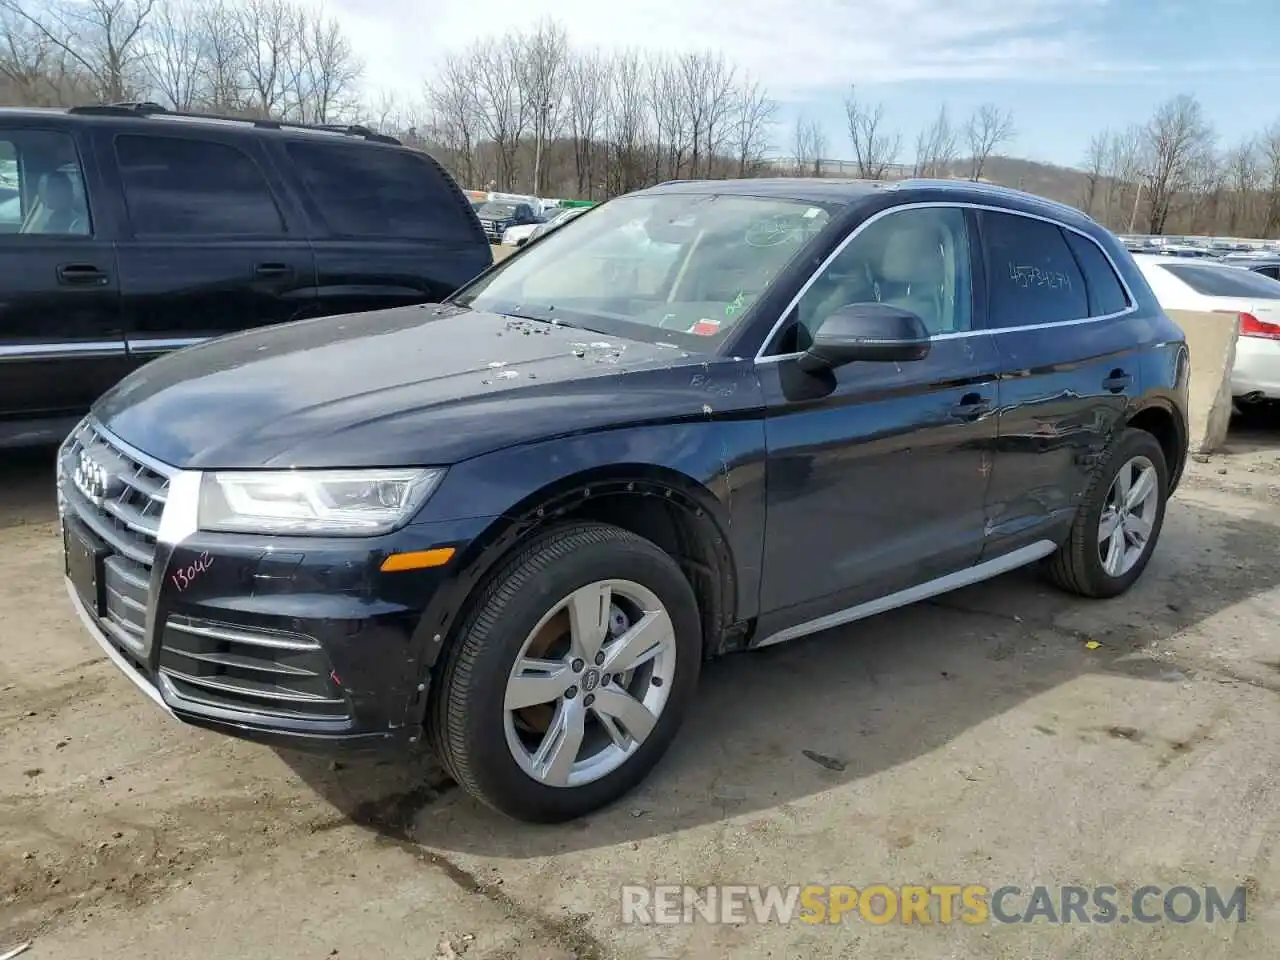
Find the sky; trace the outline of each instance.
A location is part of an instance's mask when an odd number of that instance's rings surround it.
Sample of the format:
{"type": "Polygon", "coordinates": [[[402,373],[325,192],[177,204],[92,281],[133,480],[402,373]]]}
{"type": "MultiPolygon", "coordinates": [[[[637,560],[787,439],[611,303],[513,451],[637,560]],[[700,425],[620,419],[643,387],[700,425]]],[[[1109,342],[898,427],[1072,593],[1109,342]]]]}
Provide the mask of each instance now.
{"type": "Polygon", "coordinates": [[[799,115],[825,127],[831,160],[851,157],[842,102],[852,83],[861,97],[884,104],[888,120],[903,131],[904,153],[910,153],[917,132],[931,121],[944,101],[952,115],[962,117],[986,101],[1013,112],[1016,138],[1000,152],[1065,165],[1081,164],[1089,140],[1099,129],[1144,122],[1161,102],[1182,93],[1196,95],[1224,145],[1235,143],[1280,118],[1280,105],[1273,93],[1280,78],[1280,0],[715,0],[326,0],[325,9],[339,19],[365,63],[364,85],[414,99],[438,57],[482,37],[529,27],[548,16],[564,24],[575,47],[610,50],[632,47],[678,51],[711,49],[762,81],[780,105],[772,153],[791,153],[789,130],[799,115]]]}

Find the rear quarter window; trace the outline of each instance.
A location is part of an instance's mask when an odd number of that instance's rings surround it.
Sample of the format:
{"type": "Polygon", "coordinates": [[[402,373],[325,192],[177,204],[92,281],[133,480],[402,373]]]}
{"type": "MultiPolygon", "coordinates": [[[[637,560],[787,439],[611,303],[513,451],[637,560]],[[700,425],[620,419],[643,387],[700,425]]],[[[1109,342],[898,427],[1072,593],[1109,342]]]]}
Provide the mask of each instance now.
{"type": "Polygon", "coordinates": [[[1161,269],[1169,273],[1203,296],[1280,300],[1280,282],[1246,269],[1229,266],[1212,266],[1203,264],[1172,263],[1159,265],[1161,269]]]}
{"type": "Polygon", "coordinates": [[[330,229],[337,234],[354,237],[416,240],[479,241],[477,229],[455,187],[429,159],[411,151],[365,145],[316,143],[289,141],[285,148],[298,174],[330,229]]]}
{"type": "Polygon", "coordinates": [[[1102,317],[1123,312],[1131,305],[1124,288],[1109,260],[1100,247],[1088,238],[1069,230],[1062,231],[1082,271],[1087,289],[1090,316],[1102,317]]]}

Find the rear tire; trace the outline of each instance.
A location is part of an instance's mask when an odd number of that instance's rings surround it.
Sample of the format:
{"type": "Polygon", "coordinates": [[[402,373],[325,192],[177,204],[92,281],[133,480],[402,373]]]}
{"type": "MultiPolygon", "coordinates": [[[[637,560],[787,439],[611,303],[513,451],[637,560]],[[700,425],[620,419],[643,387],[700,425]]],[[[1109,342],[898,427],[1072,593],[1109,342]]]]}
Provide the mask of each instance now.
{"type": "Polygon", "coordinates": [[[1168,499],[1168,467],[1161,447],[1151,433],[1128,427],[1120,436],[1105,464],[1099,470],[1079,506],[1068,538],[1044,564],[1048,579],[1061,590],[1092,598],[1111,598],[1126,592],[1142,574],[1157,543],[1162,527],[1168,499]],[[1138,484],[1153,484],[1149,494],[1138,484]],[[1126,508],[1125,500],[1135,501],[1126,508]]]}
{"type": "Polygon", "coordinates": [[[702,645],[700,617],[694,590],[675,561],[655,544],[619,527],[596,523],[573,523],[548,530],[520,549],[487,580],[440,669],[428,715],[428,738],[446,771],[473,796],[499,812],[526,822],[554,823],[575,819],[616,800],[643,780],[662,757],[676,733],[697,687],[702,645]],[[605,631],[597,650],[589,646],[598,631],[605,631]]]}

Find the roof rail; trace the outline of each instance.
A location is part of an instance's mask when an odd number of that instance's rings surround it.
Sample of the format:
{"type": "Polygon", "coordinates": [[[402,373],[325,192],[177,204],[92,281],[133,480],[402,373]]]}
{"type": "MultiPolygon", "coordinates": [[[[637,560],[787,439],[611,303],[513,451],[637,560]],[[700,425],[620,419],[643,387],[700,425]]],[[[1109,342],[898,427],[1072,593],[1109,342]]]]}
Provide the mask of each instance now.
{"type": "Polygon", "coordinates": [[[347,135],[375,142],[393,145],[403,145],[397,138],[375,132],[362,125],[328,124],[308,124],[299,122],[241,117],[211,113],[170,110],[162,105],[151,101],[109,103],[70,107],[67,112],[76,115],[163,117],[249,124],[262,129],[287,129],[310,130],[347,135]]]}

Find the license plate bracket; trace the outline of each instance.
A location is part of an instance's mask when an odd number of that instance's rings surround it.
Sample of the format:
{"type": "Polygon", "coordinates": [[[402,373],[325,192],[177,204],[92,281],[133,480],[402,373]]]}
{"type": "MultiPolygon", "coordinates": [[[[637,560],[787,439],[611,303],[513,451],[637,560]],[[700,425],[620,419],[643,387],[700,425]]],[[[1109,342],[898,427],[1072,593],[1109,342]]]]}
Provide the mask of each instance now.
{"type": "Polygon", "coordinates": [[[73,517],[65,517],[63,525],[64,551],[64,571],[87,610],[96,617],[103,617],[106,611],[105,570],[104,562],[107,551],[96,543],[89,531],[73,517]]]}

